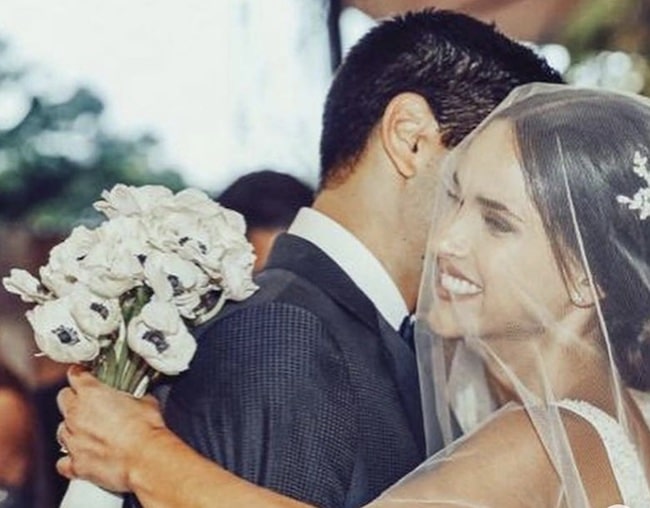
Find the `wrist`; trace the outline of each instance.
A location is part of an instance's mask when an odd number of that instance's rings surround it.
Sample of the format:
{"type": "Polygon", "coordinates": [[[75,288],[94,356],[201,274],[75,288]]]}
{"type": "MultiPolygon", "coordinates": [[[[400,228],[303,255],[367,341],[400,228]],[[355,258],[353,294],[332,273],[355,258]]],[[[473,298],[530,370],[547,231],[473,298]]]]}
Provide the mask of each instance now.
{"type": "Polygon", "coordinates": [[[126,484],[129,491],[135,493],[139,497],[148,495],[160,487],[161,482],[165,482],[166,476],[173,466],[174,458],[175,442],[179,440],[169,429],[163,426],[150,429],[146,436],[140,436],[139,445],[132,449],[127,458],[125,466],[126,484]]]}

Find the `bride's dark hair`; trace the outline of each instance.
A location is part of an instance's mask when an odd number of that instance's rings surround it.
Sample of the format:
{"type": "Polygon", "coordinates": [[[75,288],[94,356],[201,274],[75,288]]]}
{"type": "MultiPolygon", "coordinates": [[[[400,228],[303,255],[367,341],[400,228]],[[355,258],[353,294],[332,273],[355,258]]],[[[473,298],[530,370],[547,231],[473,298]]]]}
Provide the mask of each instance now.
{"type": "Polygon", "coordinates": [[[570,207],[572,201],[590,272],[602,293],[601,307],[619,372],[628,386],[642,390],[650,390],[650,218],[642,219],[639,210],[633,210],[617,200],[617,196],[633,197],[640,188],[649,186],[650,182],[634,172],[634,157],[647,157],[650,153],[650,104],[641,98],[608,92],[555,87],[554,91],[529,96],[497,114],[511,123],[528,190],[539,211],[561,271],[568,281],[570,261],[582,259],[570,207]]]}

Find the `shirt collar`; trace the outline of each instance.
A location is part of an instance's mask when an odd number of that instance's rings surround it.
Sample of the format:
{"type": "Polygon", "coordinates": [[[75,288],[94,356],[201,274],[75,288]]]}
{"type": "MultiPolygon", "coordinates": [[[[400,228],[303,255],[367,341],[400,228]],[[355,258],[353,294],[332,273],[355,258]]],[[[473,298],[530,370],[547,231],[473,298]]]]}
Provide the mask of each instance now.
{"type": "Polygon", "coordinates": [[[406,304],[397,286],[379,261],[363,243],[350,232],[334,220],[312,208],[301,208],[289,229],[288,233],[298,236],[316,245],[340,267],[372,302],[383,317],[394,329],[398,330],[404,317],[409,312],[406,304]]]}

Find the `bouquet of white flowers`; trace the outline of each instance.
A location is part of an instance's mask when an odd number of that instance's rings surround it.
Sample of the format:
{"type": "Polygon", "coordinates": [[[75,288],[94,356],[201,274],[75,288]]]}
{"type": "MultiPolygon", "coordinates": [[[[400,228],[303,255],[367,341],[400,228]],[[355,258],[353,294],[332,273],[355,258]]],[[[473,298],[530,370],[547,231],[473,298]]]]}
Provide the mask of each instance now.
{"type": "MultiPolygon", "coordinates": [[[[85,364],[104,383],[139,396],[144,393],[150,381],[159,374],[174,375],[187,369],[196,349],[195,341],[188,328],[202,323],[217,314],[227,300],[244,300],[258,288],[252,281],[253,251],[245,236],[245,223],[240,214],[220,206],[201,191],[190,189],[175,194],[162,186],[129,187],[118,183],[111,191],[106,191],[94,206],[109,219],[93,230],[79,225],[68,238],[51,250],[48,265],[39,268],[39,279],[20,269],[13,269],[2,282],[7,290],[37,305],[25,314],[34,331],[36,343],[41,352],[55,361],[85,364]]],[[[121,498],[98,488],[78,482],[70,487],[62,506],[120,506],[121,498]]]]}

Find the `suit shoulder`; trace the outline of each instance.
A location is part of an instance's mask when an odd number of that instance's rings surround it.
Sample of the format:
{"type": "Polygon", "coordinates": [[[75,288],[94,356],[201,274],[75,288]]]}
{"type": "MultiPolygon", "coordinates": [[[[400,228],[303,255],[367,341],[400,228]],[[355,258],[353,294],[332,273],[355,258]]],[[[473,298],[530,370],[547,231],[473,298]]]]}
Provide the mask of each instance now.
{"type": "Polygon", "coordinates": [[[283,333],[306,331],[321,331],[324,325],[322,315],[323,302],[330,299],[321,289],[287,270],[270,270],[257,279],[259,290],[244,302],[229,302],[217,316],[194,332],[200,338],[207,335],[220,334],[233,328],[240,328],[242,333],[247,330],[260,336],[279,331],[283,333]]]}
{"type": "Polygon", "coordinates": [[[261,337],[279,334],[292,335],[304,333],[325,333],[325,326],[322,320],[315,311],[307,307],[291,302],[274,300],[260,302],[254,305],[242,306],[233,311],[210,322],[201,332],[199,339],[212,334],[223,335],[255,335],[261,337]]]}
{"type": "Polygon", "coordinates": [[[334,337],[329,332],[326,325],[316,314],[305,308],[291,303],[276,301],[271,301],[243,307],[220,319],[213,320],[197,338],[198,348],[192,368],[196,368],[197,364],[216,362],[222,365],[228,364],[235,365],[244,370],[273,368],[279,364],[312,364],[321,362],[324,357],[336,357],[341,359],[341,353],[334,337]]]}
{"type": "Polygon", "coordinates": [[[322,379],[336,380],[337,385],[348,387],[350,382],[348,363],[337,342],[317,316],[303,308],[283,302],[268,302],[260,305],[244,307],[222,319],[215,320],[197,341],[197,350],[189,370],[183,377],[184,382],[177,383],[177,393],[186,393],[185,386],[190,386],[194,398],[200,398],[199,393],[208,394],[208,400],[212,400],[212,394],[216,389],[222,398],[227,393],[257,393],[257,397],[275,401],[284,399],[299,390],[309,390],[307,386],[319,385],[322,379]]]}

